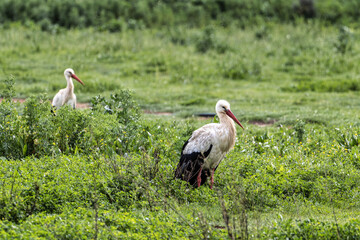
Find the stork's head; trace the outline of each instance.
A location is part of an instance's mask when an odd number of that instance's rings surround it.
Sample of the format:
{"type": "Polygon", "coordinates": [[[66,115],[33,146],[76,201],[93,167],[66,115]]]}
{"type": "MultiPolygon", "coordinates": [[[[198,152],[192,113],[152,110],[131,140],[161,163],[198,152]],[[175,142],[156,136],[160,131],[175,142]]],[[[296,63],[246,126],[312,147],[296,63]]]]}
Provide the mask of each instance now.
{"type": "Polygon", "coordinates": [[[235,121],[240,127],[244,129],[244,128],[238,120],[231,111],[230,108],[230,104],[225,100],[219,100],[216,105],[216,109],[215,107],[216,112],[218,115],[223,114],[225,114],[235,121]]]}
{"type": "Polygon", "coordinates": [[[85,84],[75,75],[75,74],[74,70],[70,68],[67,68],[64,72],[65,77],[68,78],[73,78],[79,82],[83,85],[85,84]]]}

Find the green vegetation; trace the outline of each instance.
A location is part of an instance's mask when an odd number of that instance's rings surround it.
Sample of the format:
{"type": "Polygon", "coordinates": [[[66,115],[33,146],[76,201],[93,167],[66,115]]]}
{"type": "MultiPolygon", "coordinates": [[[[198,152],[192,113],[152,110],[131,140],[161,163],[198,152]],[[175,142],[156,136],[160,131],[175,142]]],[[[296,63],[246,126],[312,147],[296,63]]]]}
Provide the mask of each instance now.
{"type": "Polygon", "coordinates": [[[359,56],[358,1],[315,1],[315,16],[301,8],[300,1],[94,1],[89,0],[71,1],[7,1],[0,2],[0,94],[3,100],[0,104],[0,238],[43,239],[323,239],[360,239],[360,183],[359,56]],[[217,100],[222,98],[230,101],[232,110],[245,127],[245,131],[238,129],[236,145],[216,170],[214,190],[210,190],[207,184],[197,189],[190,188],[186,183],[173,178],[183,144],[196,128],[213,120],[194,117],[197,113],[212,113],[217,100]],[[66,86],[63,70],[72,67],[86,85],[74,84],[78,102],[88,102],[91,107],[84,109],[61,108],[52,114],[50,100],[58,90],[66,86]],[[171,116],[153,115],[146,112],[170,112],[171,116]],[[24,103],[15,102],[16,98],[26,98],[24,103]]]}
{"type": "MultiPolygon", "coordinates": [[[[94,29],[61,31],[57,33],[42,32],[36,24],[25,28],[13,23],[10,29],[1,29],[0,59],[2,66],[1,81],[14,78],[16,91],[15,96],[21,98],[36,94],[46,93],[48,98],[52,98],[59,89],[67,86],[62,71],[70,66],[84,82],[85,87],[75,83],[75,91],[79,102],[89,102],[96,94],[108,97],[118,89],[131,89],[141,108],[153,111],[172,111],[178,116],[189,116],[195,113],[213,111],[215,102],[220,98],[229,100],[233,109],[243,120],[269,122],[275,121],[280,124],[293,124],[299,117],[308,122],[320,122],[324,124],[339,124],[345,121],[355,124],[359,123],[357,103],[359,85],[358,81],[359,69],[356,64],[359,60],[359,36],[356,29],[349,29],[344,33],[343,28],[331,27],[324,27],[320,23],[306,24],[300,22],[296,26],[264,23],[260,26],[243,30],[236,27],[222,28],[214,26],[203,29],[189,29],[182,27],[166,29],[129,30],[123,33],[100,32],[94,29]],[[337,46],[344,45],[343,34],[347,36],[345,51],[338,50],[337,46]]],[[[4,82],[0,87],[4,89],[4,82]]]]}
{"type": "Polygon", "coordinates": [[[281,127],[261,128],[249,125],[247,131],[238,133],[239,140],[234,149],[222,163],[216,174],[216,184],[214,192],[206,186],[198,189],[191,189],[182,181],[172,179],[182,144],[196,126],[190,122],[146,119],[137,112],[130,93],[124,90],[108,99],[95,97],[93,110],[75,111],[69,108],[62,108],[56,112],[56,117],[51,113],[49,102],[32,97],[27,100],[22,115],[15,114],[19,105],[7,100],[1,103],[2,125],[2,148],[1,171],[2,187],[0,216],[2,228],[1,235],[7,237],[75,238],[80,234],[85,238],[113,238],[124,237],[132,239],[149,238],[206,238],[219,239],[238,236],[263,238],[289,236],[300,236],[311,239],[345,238],[358,238],[360,223],[356,218],[359,213],[360,169],[358,127],[333,129],[322,125],[306,124],[300,120],[293,128],[281,127]],[[124,108],[119,108],[117,104],[123,104],[124,108]],[[125,108],[130,111],[123,115],[125,108]]]}
{"type": "Polygon", "coordinates": [[[113,31],[121,31],[125,29],[134,29],[148,27],[170,26],[184,24],[194,27],[206,26],[211,21],[215,21],[226,27],[234,22],[243,26],[254,23],[261,19],[285,22],[293,21],[298,18],[312,19],[316,18],[328,23],[341,23],[345,24],[358,21],[360,16],[359,9],[360,3],[356,0],[290,1],[280,0],[210,0],[198,1],[188,0],[182,1],[132,0],[105,0],[101,1],[91,0],[80,0],[76,1],[66,0],[33,0],[24,2],[20,0],[5,0],[0,3],[0,22],[21,21],[33,21],[39,23],[43,30],[50,30],[60,26],[68,28],[94,26],[113,31]]]}

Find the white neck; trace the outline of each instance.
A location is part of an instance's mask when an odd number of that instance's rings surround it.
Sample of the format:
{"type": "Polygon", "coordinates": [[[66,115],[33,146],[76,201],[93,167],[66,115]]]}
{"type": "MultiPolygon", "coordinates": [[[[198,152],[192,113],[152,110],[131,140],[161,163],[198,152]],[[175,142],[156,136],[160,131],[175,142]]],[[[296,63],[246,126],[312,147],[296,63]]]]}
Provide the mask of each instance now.
{"type": "Polygon", "coordinates": [[[234,121],[227,115],[223,112],[219,113],[218,114],[220,122],[221,125],[228,130],[228,135],[226,151],[230,150],[235,144],[236,136],[236,129],[234,121]]]}
{"type": "Polygon", "coordinates": [[[67,87],[66,88],[69,93],[71,92],[72,94],[74,90],[74,87],[73,82],[71,77],[66,76],[67,83],[67,87]]]}

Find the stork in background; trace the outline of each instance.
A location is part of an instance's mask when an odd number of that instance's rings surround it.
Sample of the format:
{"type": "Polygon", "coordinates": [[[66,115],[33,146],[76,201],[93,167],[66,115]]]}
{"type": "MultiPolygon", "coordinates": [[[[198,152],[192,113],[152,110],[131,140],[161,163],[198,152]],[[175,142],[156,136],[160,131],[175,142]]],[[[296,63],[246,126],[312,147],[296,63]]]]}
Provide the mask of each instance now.
{"type": "Polygon", "coordinates": [[[219,164],[228,152],[234,147],[236,138],[236,130],[234,121],[242,128],[244,128],[231,111],[230,108],[230,104],[224,100],[219,100],[216,105],[215,109],[220,121],[219,123],[212,123],[205,125],[193,132],[191,137],[187,140],[183,146],[179,163],[175,172],[175,177],[188,182],[195,187],[198,187],[202,185],[206,182],[208,176],[210,176],[210,188],[212,189],[214,181],[214,173],[219,164]]]}
{"type": "Polygon", "coordinates": [[[52,104],[52,106],[58,108],[66,104],[68,104],[72,106],[72,108],[76,108],[76,96],[74,93],[74,85],[72,79],[73,78],[79,82],[83,85],[85,84],[75,75],[75,74],[73,69],[69,68],[64,71],[64,75],[67,81],[67,87],[63,89],[62,89],[57,93],[53,99],[52,104]]]}

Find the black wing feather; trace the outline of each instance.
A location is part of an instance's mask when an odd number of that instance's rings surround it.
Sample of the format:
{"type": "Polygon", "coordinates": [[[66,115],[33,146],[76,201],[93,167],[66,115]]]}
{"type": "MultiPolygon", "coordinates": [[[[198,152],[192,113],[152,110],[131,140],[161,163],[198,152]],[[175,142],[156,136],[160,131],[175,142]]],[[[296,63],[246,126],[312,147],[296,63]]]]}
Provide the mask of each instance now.
{"type": "MultiPolygon", "coordinates": [[[[201,168],[204,163],[204,159],[208,157],[211,151],[213,145],[210,145],[209,149],[203,154],[200,152],[194,152],[190,154],[183,154],[183,152],[185,148],[189,141],[188,139],[183,146],[181,155],[179,163],[175,172],[175,177],[183,180],[188,182],[195,187],[197,187],[197,177],[199,172],[201,168]]],[[[206,182],[207,178],[210,174],[210,170],[208,169],[203,169],[201,175],[201,185],[202,185],[206,182]]]]}

